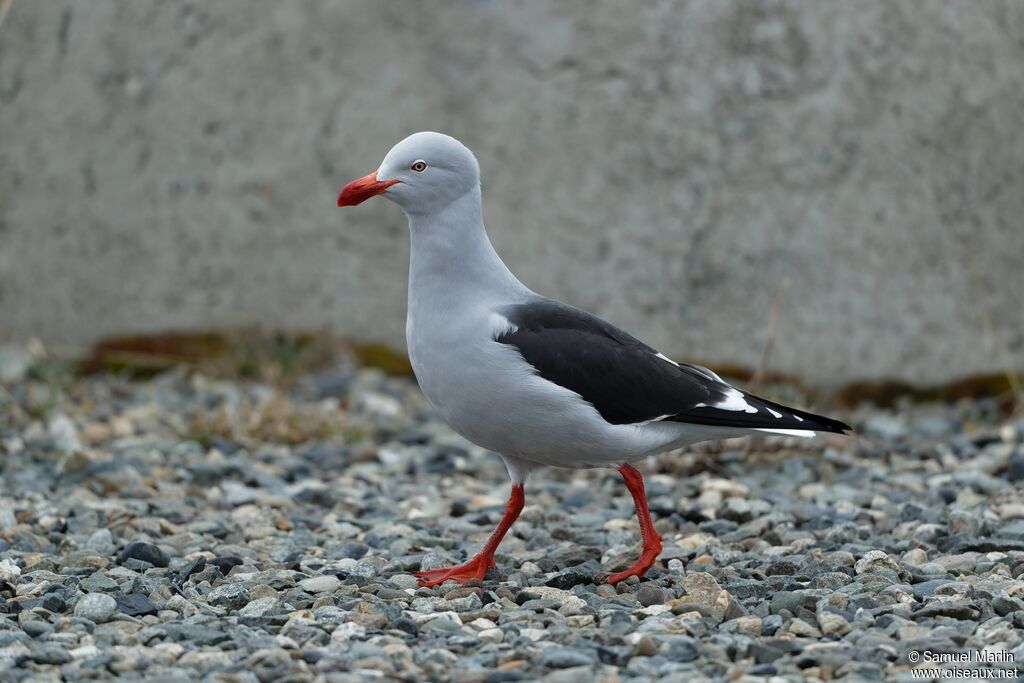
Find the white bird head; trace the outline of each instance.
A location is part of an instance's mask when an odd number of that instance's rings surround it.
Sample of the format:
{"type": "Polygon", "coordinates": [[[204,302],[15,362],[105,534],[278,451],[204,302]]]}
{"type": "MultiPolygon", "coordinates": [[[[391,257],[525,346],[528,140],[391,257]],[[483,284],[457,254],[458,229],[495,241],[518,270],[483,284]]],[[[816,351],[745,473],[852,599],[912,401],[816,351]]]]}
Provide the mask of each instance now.
{"type": "Polygon", "coordinates": [[[404,139],[389,151],[377,171],[349,183],[341,191],[338,198],[338,207],[355,206],[374,196],[382,195],[398,204],[408,214],[426,214],[439,210],[478,186],[480,181],[479,166],[472,152],[455,138],[437,132],[418,132],[404,139]]]}

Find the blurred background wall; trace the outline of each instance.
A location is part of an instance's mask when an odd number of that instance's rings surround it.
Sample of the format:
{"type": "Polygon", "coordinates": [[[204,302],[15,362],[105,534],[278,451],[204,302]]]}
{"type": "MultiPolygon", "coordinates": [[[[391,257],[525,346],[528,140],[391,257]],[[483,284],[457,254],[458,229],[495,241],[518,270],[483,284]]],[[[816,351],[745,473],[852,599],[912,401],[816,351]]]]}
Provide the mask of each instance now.
{"type": "Polygon", "coordinates": [[[391,146],[410,132],[429,128],[456,135],[477,153],[483,169],[486,216],[493,242],[515,272],[531,287],[606,316],[676,357],[756,366],[765,342],[773,302],[783,289],[770,367],[824,387],[856,379],[898,378],[926,384],[1024,363],[1024,134],[1024,2],[771,2],[566,0],[415,2],[216,2],[15,0],[0,33],[0,336],[13,341],[37,336],[53,348],[75,350],[103,336],[127,332],[226,328],[242,326],[326,331],[403,346],[408,241],[401,210],[381,200],[343,211],[334,207],[338,188],[375,168],[391,146]]]}

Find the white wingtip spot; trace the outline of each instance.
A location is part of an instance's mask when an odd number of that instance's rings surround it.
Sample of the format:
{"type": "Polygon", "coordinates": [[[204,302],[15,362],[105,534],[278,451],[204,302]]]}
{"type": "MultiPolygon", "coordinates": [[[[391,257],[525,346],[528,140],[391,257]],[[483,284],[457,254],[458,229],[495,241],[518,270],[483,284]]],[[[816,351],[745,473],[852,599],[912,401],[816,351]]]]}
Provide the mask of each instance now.
{"type": "Polygon", "coordinates": [[[741,392],[731,387],[726,391],[725,398],[721,401],[714,404],[715,408],[723,410],[750,413],[757,413],[758,409],[747,402],[741,392]]]}
{"type": "Polygon", "coordinates": [[[770,408],[766,408],[770,414],[771,414],[776,418],[781,418],[783,417],[782,413],[781,413],[770,408]]]}
{"type": "Polygon", "coordinates": [[[774,434],[807,438],[813,437],[816,432],[809,430],[774,428],[755,428],[754,431],[757,431],[774,434]]]}
{"type": "Polygon", "coordinates": [[[677,362],[666,356],[662,353],[658,351],[657,357],[663,360],[668,362],[677,367],[680,365],[677,362]]]}

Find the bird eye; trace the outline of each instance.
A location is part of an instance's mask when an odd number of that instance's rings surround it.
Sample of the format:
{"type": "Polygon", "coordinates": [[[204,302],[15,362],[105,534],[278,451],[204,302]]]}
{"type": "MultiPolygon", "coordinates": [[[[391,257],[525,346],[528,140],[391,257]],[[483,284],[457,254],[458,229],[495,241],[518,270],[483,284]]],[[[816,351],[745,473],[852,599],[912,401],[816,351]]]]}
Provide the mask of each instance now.
{"type": "Polygon", "coordinates": [[[416,160],[411,164],[410,169],[415,172],[420,173],[424,172],[427,168],[426,162],[422,160],[416,160]]]}

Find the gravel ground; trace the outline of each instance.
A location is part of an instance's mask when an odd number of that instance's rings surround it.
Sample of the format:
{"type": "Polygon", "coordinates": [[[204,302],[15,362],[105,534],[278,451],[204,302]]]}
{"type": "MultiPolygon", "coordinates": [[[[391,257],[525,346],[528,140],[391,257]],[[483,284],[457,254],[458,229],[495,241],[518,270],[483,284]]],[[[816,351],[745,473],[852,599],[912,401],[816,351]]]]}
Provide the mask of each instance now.
{"type": "Polygon", "coordinates": [[[542,471],[527,485],[527,508],[499,551],[497,571],[479,585],[418,588],[411,571],[464,560],[487,537],[502,512],[509,485],[501,460],[460,440],[433,416],[412,381],[346,368],[310,375],[288,389],[213,379],[178,369],[141,382],[106,375],[75,379],[17,347],[0,350],[0,682],[122,678],[165,681],[483,681],[912,680],[913,653],[988,653],[989,658],[1024,660],[1024,422],[1000,421],[987,401],[886,411],[865,409],[840,416],[856,425],[863,437],[738,441],[666,455],[642,464],[665,553],[645,580],[609,587],[599,577],[635,558],[638,534],[629,494],[615,471],[542,471]]]}

